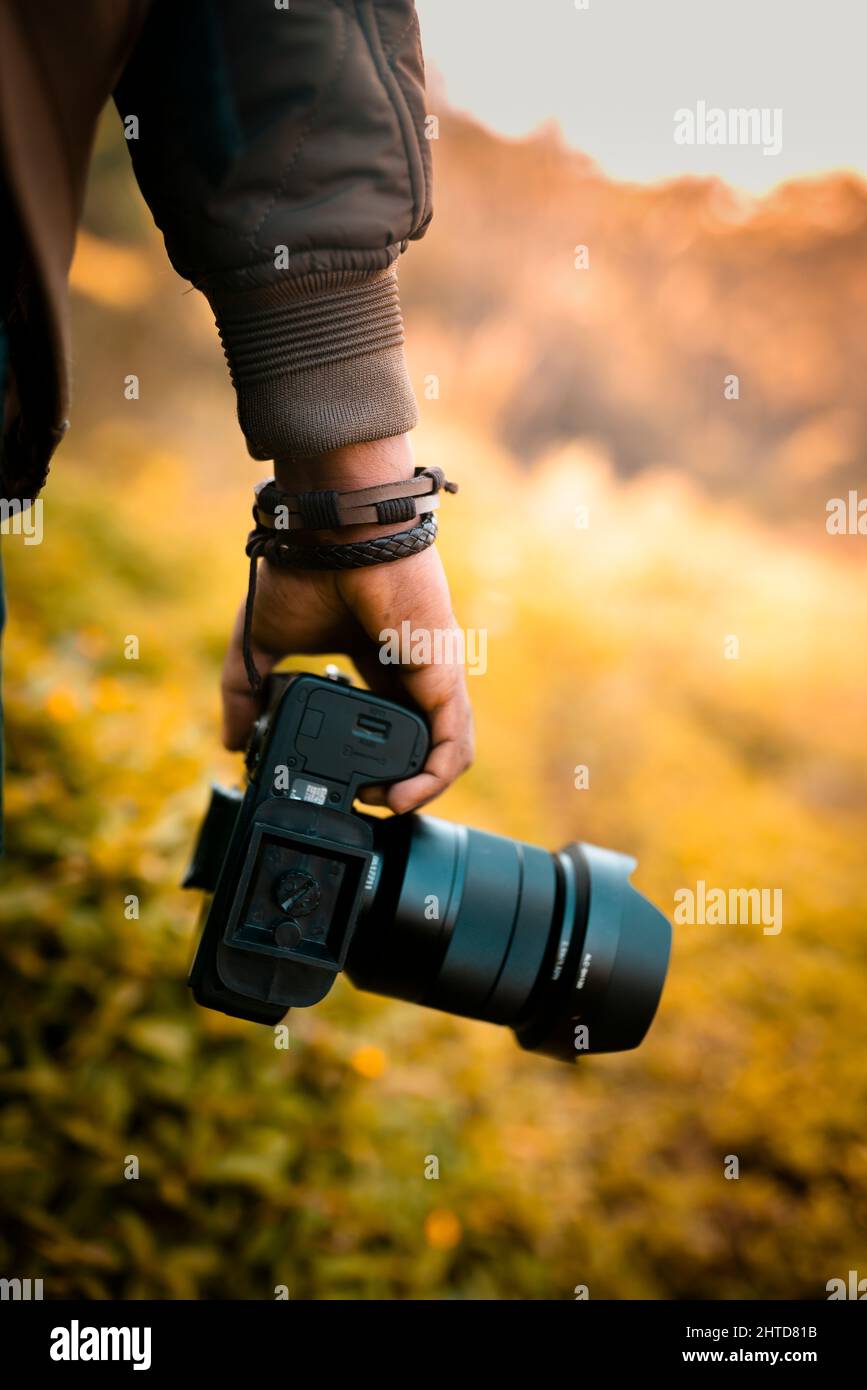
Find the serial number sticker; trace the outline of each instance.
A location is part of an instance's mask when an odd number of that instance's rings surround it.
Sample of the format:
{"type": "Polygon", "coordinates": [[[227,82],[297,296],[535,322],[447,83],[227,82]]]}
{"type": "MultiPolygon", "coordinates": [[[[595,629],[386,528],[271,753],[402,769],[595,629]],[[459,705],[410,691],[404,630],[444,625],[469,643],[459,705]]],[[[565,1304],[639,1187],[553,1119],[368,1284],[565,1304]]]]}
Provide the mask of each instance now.
{"type": "Polygon", "coordinates": [[[296,778],[292,784],[290,791],[290,799],[298,800],[323,806],[327,797],[328,789],[326,785],[314,783],[302,778],[296,778]]]}

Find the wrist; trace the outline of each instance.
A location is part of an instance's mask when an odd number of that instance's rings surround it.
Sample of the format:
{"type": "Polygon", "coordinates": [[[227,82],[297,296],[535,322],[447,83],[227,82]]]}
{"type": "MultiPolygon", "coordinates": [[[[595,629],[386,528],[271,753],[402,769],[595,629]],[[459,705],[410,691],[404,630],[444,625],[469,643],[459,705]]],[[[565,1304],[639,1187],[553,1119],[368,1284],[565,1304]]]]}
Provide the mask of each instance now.
{"type": "MultiPolygon", "coordinates": [[[[384,483],[402,481],[413,477],[414,461],[409,434],[401,434],[390,438],[343,446],[314,457],[298,460],[274,459],[274,479],[282,490],[292,493],[331,489],[342,492],[384,483]]],[[[292,536],[299,544],[322,542],[349,543],[394,533],[394,525],[369,523],[319,531],[315,533],[300,531],[292,536]]]]}

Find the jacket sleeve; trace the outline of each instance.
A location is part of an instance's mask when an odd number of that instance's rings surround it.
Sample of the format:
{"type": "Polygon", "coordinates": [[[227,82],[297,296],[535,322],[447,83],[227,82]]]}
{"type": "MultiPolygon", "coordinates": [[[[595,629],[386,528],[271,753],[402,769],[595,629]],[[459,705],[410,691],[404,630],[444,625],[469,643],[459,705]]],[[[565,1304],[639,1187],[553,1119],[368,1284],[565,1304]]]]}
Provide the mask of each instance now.
{"type": "Polygon", "coordinates": [[[422,236],[431,217],[429,144],[425,137],[424,68],[413,0],[293,0],[283,9],[273,0],[157,0],[115,93],[137,176],[176,270],[206,294],[214,313],[237,395],[239,420],[250,452],[257,459],[310,457],[341,445],[399,434],[416,424],[417,408],[405,364],[396,261],[409,240],[422,236]]]}

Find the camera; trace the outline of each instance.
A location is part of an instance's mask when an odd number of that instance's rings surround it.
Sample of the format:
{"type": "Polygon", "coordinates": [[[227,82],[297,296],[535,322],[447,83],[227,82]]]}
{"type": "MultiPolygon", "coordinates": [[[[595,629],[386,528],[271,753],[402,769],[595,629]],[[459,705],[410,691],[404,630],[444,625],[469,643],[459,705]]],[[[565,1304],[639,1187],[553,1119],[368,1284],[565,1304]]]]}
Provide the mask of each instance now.
{"type": "Polygon", "coordinates": [[[407,779],[423,767],[429,747],[429,728],[418,712],[353,685],[333,670],[324,677],[302,672],[270,676],[264,715],[258,720],[246,754],[247,784],[243,791],[214,787],[183,886],[206,892],[203,925],[189,980],[196,1002],[237,1017],[274,1026],[290,1008],[314,1005],[327,994],[340,970],[363,990],[510,1027],[522,1047],[571,1063],[584,1054],[625,1050],[640,1044],[655,1014],[666,973],[672,933],[668,921],[628,880],[636,861],[619,853],[574,841],[555,854],[538,847],[418,813],[380,818],[355,808],[361,787],[407,779]]]}

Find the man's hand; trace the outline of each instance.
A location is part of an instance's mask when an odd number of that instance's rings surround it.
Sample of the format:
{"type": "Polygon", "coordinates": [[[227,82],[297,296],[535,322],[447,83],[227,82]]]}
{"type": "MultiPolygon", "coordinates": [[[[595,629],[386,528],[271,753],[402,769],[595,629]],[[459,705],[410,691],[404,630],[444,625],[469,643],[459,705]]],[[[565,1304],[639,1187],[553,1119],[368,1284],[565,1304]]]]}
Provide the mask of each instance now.
{"type": "MultiPolygon", "coordinates": [[[[368,788],[361,799],[400,812],[416,809],[442,792],[472,762],[473,730],[464,667],[457,664],[394,666],[380,662],[380,633],[408,621],[411,629],[432,631],[456,628],[446,577],[435,547],[403,560],[347,571],[283,570],[260,561],[253,625],[252,655],[263,678],[286,655],[345,653],[374,692],[400,700],[408,698],[427,716],[432,736],[431,750],[423,771],[387,789],[368,788]]],[[[412,474],[411,454],[405,437],[341,449],[307,473],[277,471],[279,483],[288,490],[299,491],[311,486],[349,489],[412,474]]],[[[263,701],[250,690],[242,653],[243,605],[237,617],[223,669],[224,743],[231,750],[244,748],[263,701]]],[[[352,527],[326,536],[339,542],[394,531],[394,527],[352,527]]]]}

